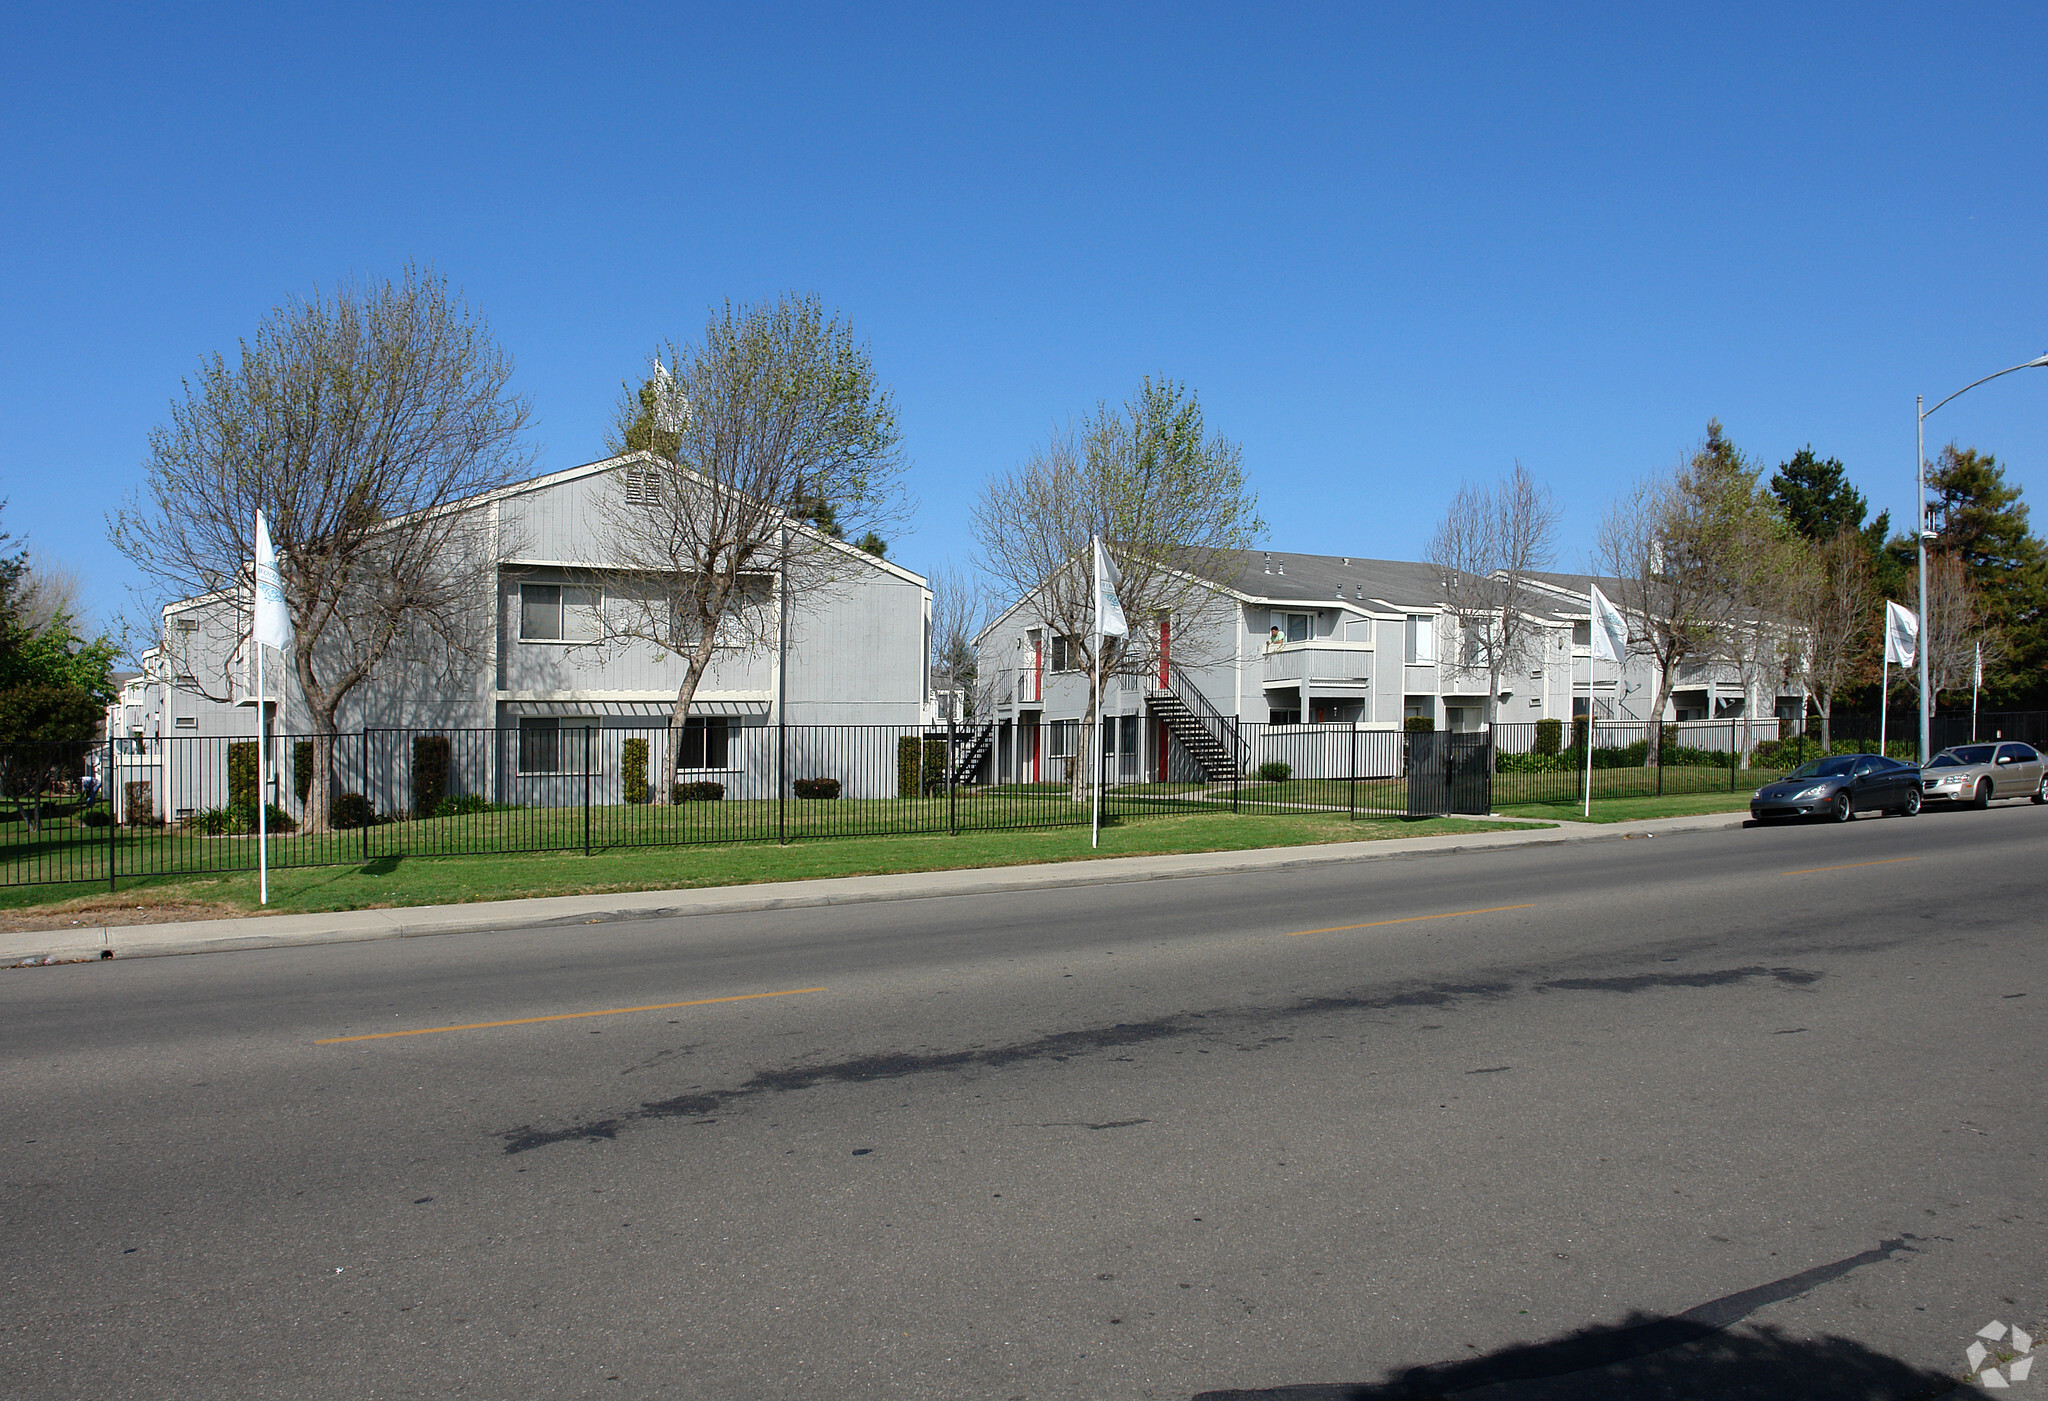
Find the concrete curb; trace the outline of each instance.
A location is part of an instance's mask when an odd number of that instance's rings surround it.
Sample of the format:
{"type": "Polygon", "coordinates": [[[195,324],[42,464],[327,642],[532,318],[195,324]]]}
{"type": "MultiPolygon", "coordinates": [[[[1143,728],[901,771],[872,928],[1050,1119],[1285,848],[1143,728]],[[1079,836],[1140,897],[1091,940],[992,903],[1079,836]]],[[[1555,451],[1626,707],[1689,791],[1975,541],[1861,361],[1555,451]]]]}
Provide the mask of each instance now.
{"type": "Polygon", "coordinates": [[[64,962],[173,955],[610,923],[622,921],[778,911],[887,901],[981,895],[1201,877],[1421,856],[1437,856],[1739,828],[1746,815],[1718,813],[1606,825],[1570,823],[1530,830],[1212,852],[1120,857],[1032,865],[861,876],[708,888],[551,897],[454,905],[271,916],[0,934],[0,965],[18,966],[30,959],[64,962]]]}

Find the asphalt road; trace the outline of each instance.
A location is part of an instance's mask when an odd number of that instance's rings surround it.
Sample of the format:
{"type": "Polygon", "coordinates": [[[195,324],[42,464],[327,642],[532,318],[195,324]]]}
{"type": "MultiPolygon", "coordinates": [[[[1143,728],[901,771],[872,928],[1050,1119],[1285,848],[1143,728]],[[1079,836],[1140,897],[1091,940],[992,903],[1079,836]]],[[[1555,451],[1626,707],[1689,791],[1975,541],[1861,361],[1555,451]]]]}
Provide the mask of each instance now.
{"type": "Polygon", "coordinates": [[[1985,1322],[2048,1324],[2043,808],[2011,807],[1786,830],[1744,830],[1070,890],[43,968],[0,973],[0,1395],[12,1397],[1264,1397],[1270,1401],[1467,1393],[1492,1397],[1933,1395],[1964,1369],[1963,1348],[1985,1322]]]}

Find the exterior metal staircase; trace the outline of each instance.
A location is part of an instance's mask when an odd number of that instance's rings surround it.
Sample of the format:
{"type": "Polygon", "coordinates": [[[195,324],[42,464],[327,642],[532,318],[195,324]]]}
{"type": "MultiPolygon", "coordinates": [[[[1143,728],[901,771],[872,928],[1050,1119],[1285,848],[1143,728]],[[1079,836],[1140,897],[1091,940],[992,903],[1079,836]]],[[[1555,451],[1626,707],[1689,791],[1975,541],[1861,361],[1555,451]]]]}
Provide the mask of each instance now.
{"type": "Polygon", "coordinates": [[[1162,723],[1210,782],[1230,782],[1242,776],[1246,762],[1243,743],[1233,720],[1217,711],[1176,667],[1169,669],[1169,686],[1147,691],[1147,710],[1162,723]]]}
{"type": "Polygon", "coordinates": [[[958,786],[970,783],[985,756],[989,753],[994,741],[995,725],[992,720],[981,724],[957,749],[957,760],[952,777],[953,785],[958,786]]]}

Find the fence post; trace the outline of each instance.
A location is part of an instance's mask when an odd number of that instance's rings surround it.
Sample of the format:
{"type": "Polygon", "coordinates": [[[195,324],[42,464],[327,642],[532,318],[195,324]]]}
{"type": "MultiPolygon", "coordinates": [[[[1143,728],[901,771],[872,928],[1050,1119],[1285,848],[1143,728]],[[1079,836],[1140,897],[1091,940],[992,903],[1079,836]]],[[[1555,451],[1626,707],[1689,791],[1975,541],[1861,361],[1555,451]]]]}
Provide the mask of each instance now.
{"type": "MultiPolygon", "coordinates": [[[[370,828],[369,816],[370,730],[366,723],[362,732],[360,751],[361,755],[361,780],[366,809],[362,815],[364,819],[361,831],[361,851],[363,860],[366,865],[370,858],[369,848],[370,828]]],[[[334,756],[330,753],[330,765],[334,756]]],[[[330,797],[330,814],[332,801],[330,797]]]]}
{"type": "Polygon", "coordinates": [[[1354,721],[1351,726],[1350,741],[1350,753],[1348,767],[1347,819],[1355,821],[1357,816],[1356,801],[1356,794],[1358,755],[1358,722],[1354,721]]]}
{"type": "Polygon", "coordinates": [[[783,707],[778,703],[777,714],[777,759],[776,770],[778,845],[787,845],[786,824],[786,806],[789,786],[786,771],[786,719],[783,707]]]}
{"type": "Polygon", "coordinates": [[[1232,810],[1235,815],[1239,810],[1239,798],[1246,756],[1242,745],[1241,730],[1238,717],[1233,715],[1229,719],[1233,745],[1231,754],[1233,779],[1232,810]]]}
{"type": "Polygon", "coordinates": [[[957,803],[954,784],[956,763],[956,724],[954,715],[949,705],[947,720],[947,790],[949,806],[949,835],[957,836],[957,803]]]}
{"type": "Polygon", "coordinates": [[[1665,771],[1663,739],[1664,735],[1664,723],[1659,719],[1653,726],[1652,742],[1655,746],[1655,752],[1657,779],[1657,796],[1663,796],[1665,785],[1665,771]]]}
{"type": "Polygon", "coordinates": [[[1731,717],[1730,726],[1730,792],[1737,791],[1736,777],[1741,757],[1738,750],[1738,721],[1731,717]]]}
{"type": "Polygon", "coordinates": [[[587,858],[591,853],[591,795],[591,742],[592,728],[587,725],[582,728],[583,739],[584,815],[584,854],[587,858]]]}
{"type": "Polygon", "coordinates": [[[115,868],[117,816],[114,789],[117,773],[115,762],[115,742],[110,730],[107,746],[107,761],[104,772],[109,810],[107,859],[108,863],[109,893],[115,891],[115,868]]]}

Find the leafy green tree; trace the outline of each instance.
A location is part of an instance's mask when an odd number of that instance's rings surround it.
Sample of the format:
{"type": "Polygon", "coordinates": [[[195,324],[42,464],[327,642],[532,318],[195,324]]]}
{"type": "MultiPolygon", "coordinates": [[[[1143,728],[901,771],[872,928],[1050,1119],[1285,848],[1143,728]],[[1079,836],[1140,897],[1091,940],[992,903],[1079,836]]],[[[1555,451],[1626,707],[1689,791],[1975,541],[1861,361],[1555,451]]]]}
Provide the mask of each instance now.
{"type": "MultiPolygon", "coordinates": [[[[1961,563],[1965,579],[1980,611],[1982,624],[1998,636],[2004,656],[2000,671],[1987,677],[1987,691],[1997,703],[2044,699],[2043,669],[2048,666],[2048,547],[2030,528],[2029,510],[2018,485],[2007,481],[2005,468],[1991,454],[1950,443],[1929,468],[1931,553],[1952,555],[1961,563]]],[[[1887,551],[1906,570],[1917,564],[1917,543],[1902,535],[1892,538],[1887,551]]]]}
{"type": "Polygon", "coordinates": [[[1809,444],[1779,466],[1768,486],[1786,523],[1798,536],[1816,546],[1831,545],[1845,530],[1861,541],[1869,556],[1874,581],[1881,595],[1898,596],[1906,584],[1900,565],[1885,551],[1890,529],[1889,510],[1866,522],[1868,499],[1848,481],[1844,465],[1837,458],[1819,458],[1809,444]]]}

